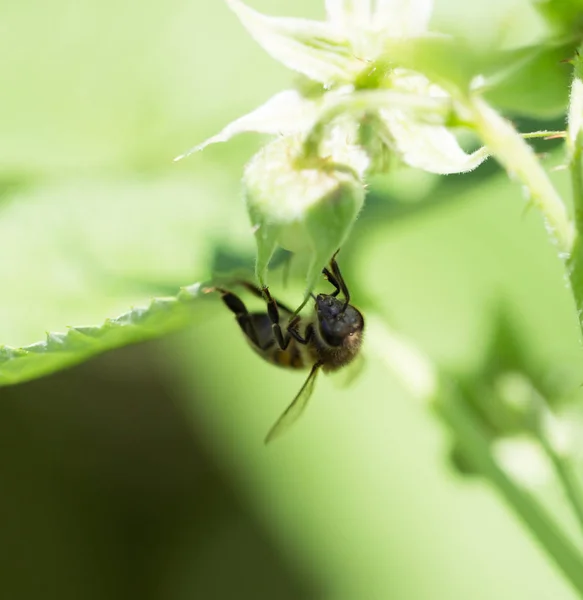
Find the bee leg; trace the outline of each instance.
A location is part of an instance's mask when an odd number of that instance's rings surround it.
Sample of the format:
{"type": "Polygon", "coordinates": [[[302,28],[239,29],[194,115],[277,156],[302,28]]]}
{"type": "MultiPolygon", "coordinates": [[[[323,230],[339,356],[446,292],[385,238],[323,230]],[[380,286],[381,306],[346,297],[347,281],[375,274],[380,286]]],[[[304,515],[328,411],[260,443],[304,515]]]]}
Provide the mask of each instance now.
{"type": "Polygon", "coordinates": [[[332,296],[336,297],[340,293],[341,289],[339,284],[335,277],[332,274],[327,268],[323,268],[322,272],[330,283],[336,288],[334,292],[333,291],[332,296]]]}
{"type": "MultiPolygon", "coordinates": [[[[279,346],[282,350],[286,350],[292,338],[293,337],[297,339],[294,333],[300,335],[295,328],[296,328],[300,319],[299,315],[292,318],[288,325],[285,336],[282,330],[280,323],[278,304],[271,295],[268,288],[266,287],[262,289],[262,294],[267,304],[267,312],[272,325],[272,330],[275,338],[279,346]]],[[[287,312],[292,313],[288,309],[284,308],[287,312]]]]}
{"type": "Polygon", "coordinates": [[[344,310],[347,307],[350,301],[350,294],[347,286],[341,274],[338,264],[336,260],[336,253],[332,258],[330,264],[330,268],[332,272],[335,282],[337,282],[332,284],[341,290],[345,298],[344,310]]]}
{"type": "MultiPolygon", "coordinates": [[[[265,296],[261,289],[255,285],[247,281],[240,280],[235,283],[247,289],[251,293],[257,297],[266,300],[265,296]]],[[[291,315],[294,312],[284,304],[276,300],[278,308],[291,315]]]]}
{"type": "Polygon", "coordinates": [[[306,345],[310,342],[314,335],[314,331],[312,325],[309,325],[306,329],[305,335],[303,338],[296,328],[299,317],[296,317],[296,319],[292,320],[288,327],[288,331],[289,335],[295,339],[299,344],[306,345]]]}
{"type": "Polygon", "coordinates": [[[263,349],[259,341],[259,337],[257,333],[251,316],[242,300],[238,296],[226,289],[218,287],[214,287],[205,289],[205,293],[209,293],[215,291],[220,293],[223,301],[227,308],[234,314],[239,325],[245,336],[259,349],[263,349]]]}

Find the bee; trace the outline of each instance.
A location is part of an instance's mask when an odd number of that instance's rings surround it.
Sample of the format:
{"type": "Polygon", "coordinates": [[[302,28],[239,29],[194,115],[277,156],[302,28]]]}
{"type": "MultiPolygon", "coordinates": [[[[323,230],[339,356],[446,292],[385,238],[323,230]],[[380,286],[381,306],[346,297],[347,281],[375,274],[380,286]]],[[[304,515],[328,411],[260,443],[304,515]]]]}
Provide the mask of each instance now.
{"type": "Polygon", "coordinates": [[[246,281],[236,282],[266,302],[267,312],[249,312],[241,299],[230,290],[215,286],[204,289],[205,293],[218,292],[227,308],[231,311],[251,348],[265,360],[280,367],[295,369],[311,369],[307,379],[289,406],[268,432],[264,443],[268,443],[285,432],[303,413],[313,392],[317,376],[320,371],[329,372],[337,371],[352,362],[359,354],[363,338],[364,318],[360,311],[350,304],[350,293],[342,276],[334,255],[328,267],[321,272],[335,289],[331,294],[311,294],[314,301],[314,311],[310,317],[304,317],[291,311],[286,305],[274,299],[267,287],[260,288],[246,281]],[[282,325],[281,312],[288,322],[282,325]]]}

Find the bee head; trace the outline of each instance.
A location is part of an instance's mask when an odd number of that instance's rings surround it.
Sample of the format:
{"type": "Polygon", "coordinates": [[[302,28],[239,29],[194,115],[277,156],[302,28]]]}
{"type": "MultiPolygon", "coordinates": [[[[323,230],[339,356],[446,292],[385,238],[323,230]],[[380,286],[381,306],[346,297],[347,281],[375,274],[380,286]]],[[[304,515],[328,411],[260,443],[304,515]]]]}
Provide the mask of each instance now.
{"type": "Polygon", "coordinates": [[[347,343],[354,338],[359,338],[364,326],[364,321],[360,312],[355,307],[351,306],[331,295],[319,294],[316,298],[316,310],[318,319],[319,329],[321,336],[326,343],[331,346],[341,346],[347,343]]]}

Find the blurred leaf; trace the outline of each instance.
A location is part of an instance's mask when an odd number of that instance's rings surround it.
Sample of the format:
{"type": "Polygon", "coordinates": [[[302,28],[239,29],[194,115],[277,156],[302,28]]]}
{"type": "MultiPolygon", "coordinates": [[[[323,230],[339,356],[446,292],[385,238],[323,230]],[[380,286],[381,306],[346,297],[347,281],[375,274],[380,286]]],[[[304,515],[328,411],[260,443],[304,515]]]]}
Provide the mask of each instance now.
{"type": "Polygon", "coordinates": [[[210,276],[211,250],[228,230],[232,250],[253,245],[244,208],[237,200],[237,182],[206,168],[203,179],[183,172],[175,165],[175,174],[165,176],[79,179],[53,182],[11,194],[1,207],[0,234],[4,247],[18,249],[7,253],[0,263],[1,296],[0,312],[11,317],[0,321],[0,343],[21,346],[41,338],[45,331],[58,330],[76,323],[96,323],[108,316],[121,313],[127,306],[142,304],[154,295],[177,289],[180,285],[210,276]]]}
{"type": "Polygon", "coordinates": [[[0,114],[0,161],[3,169],[56,175],[109,169],[118,173],[123,168],[158,170],[195,140],[203,139],[229,119],[247,109],[269,94],[275,81],[282,81],[286,71],[261,52],[222,2],[208,3],[176,1],[146,3],[129,0],[120,5],[108,0],[103,2],[56,0],[49,5],[37,2],[2,3],[0,10],[0,54],[12,57],[0,63],[0,79],[2,83],[2,110],[0,114]],[[260,62],[259,69],[245,68],[245,85],[240,85],[241,68],[260,62]]]}
{"type": "Polygon", "coordinates": [[[200,286],[196,284],[182,289],[176,297],[154,299],[147,308],[135,308],[113,319],[108,319],[102,326],[88,327],[71,327],[67,333],[48,333],[46,341],[19,348],[0,346],[0,385],[10,385],[41,377],[81,362],[97,354],[119,347],[159,337],[189,325],[202,317],[203,311],[194,312],[195,301],[200,295],[200,286]]]}
{"type": "Polygon", "coordinates": [[[563,573],[579,594],[583,594],[583,582],[582,571],[583,557],[579,549],[565,533],[555,520],[555,516],[547,511],[538,500],[508,475],[492,454],[489,439],[479,419],[475,419],[462,400],[456,397],[452,387],[449,397],[434,405],[436,411],[453,431],[459,443],[458,447],[468,458],[472,471],[483,473],[498,489],[515,511],[517,516],[527,525],[534,536],[548,552],[549,557],[563,573]]]}
{"type": "MultiPolygon", "coordinates": [[[[531,353],[525,336],[522,332],[518,320],[513,311],[504,305],[499,305],[495,310],[491,318],[491,333],[484,359],[483,366],[479,370],[484,380],[491,384],[496,382],[497,378],[502,374],[510,372],[522,372],[546,398],[551,399],[563,394],[550,380],[544,366],[531,353]]],[[[562,383],[567,386],[567,381],[562,383]]]]}
{"type": "Polygon", "coordinates": [[[571,69],[565,61],[573,56],[576,46],[573,42],[557,46],[553,45],[533,47],[510,52],[505,58],[510,64],[498,81],[493,83],[485,93],[487,99],[493,104],[501,108],[518,114],[541,118],[553,117],[563,114],[567,106],[571,76],[571,69]]]}
{"type": "Polygon", "coordinates": [[[583,0],[533,0],[533,5],[539,12],[556,31],[558,35],[571,37],[573,36],[580,40],[583,33],[583,0]]]}
{"type": "Polygon", "coordinates": [[[562,373],[561,381],[552,377],[551,369],[543,364],[530,352],[526,337],[520,330],[517,317],[506,306],[502,305],[497,307],[491,319],[491,331],[481,363],[473,368],[471,372],[456,378],[463,397],[474,416],[492,439],[532,431],[537,403],[533,399],[533,394],[539,394],[551,405],[556,406],[565,393],[572,389],[575,379],[569,380],[566,373],[562,373]]]}
{"type": "Polygon", "coordinates": [[[445,87],[449,90],[454,86],[461,90],[468,90],[473,77],[483,71],[484,58],[466,41],[455,37],[427,34],[417,38],[402,40],[397,38],[386,41],[384,48],[386,55],[379,62],[385,62],[389,65],[396,64],[422,73],[435,82],[445,87]]]}
{"type": "Polygon", "coordinates": [[[567,103],[570,78],[570,68],[563,61],[573,56],[577,44],[572,41],[560,44],[542,41],[534,45],[511,49],[502,49],[498,46],[485,49],[475,47],[468,39],[440,36],[426,36],[413,40],[392,40],[385,45],[386,56],[383,60],[389,65],[395,63],[421,72],[450,91],[453,84],[464,93],[470,88],[476,77],[483,77],[486,96],[495,104],[499,104],[502,108],[514,110],[518,113],[535,116],[555,116],[564,110],[567,103]]]}

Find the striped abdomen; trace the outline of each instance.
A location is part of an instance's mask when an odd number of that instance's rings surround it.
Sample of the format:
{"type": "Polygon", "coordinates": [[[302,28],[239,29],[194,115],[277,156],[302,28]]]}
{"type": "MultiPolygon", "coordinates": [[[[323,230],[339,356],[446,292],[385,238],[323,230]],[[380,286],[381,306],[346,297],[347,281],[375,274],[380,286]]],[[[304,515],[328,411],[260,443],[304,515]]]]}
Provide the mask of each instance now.
{"type": "Polygon", "coordinates": [[[259,345],[255,344],[248,334],[246,338],[252,348],[263,358],[272,364],[286,368],[299,369],[304,369],[312,366],[314,361],[308,348],[299,343],[295,339],[291,339],[288,347],[284,350],[280,349],[273,334],[272,325],[268,315],[265,313],[253,313],[251,316],[255,333],[258,339],[259,345]]]}

